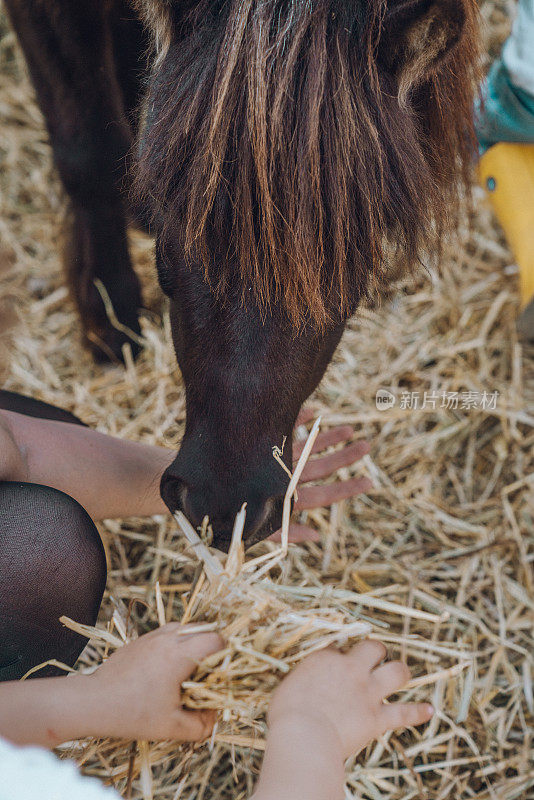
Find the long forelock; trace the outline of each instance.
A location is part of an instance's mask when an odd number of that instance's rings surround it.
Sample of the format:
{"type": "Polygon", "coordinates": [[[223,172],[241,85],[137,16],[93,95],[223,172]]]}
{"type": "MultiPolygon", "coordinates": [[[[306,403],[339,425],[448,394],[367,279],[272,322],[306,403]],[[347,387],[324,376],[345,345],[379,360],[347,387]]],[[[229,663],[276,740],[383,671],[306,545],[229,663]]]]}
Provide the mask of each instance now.
{"type": "Polygon", "coordinates": [[[295,325],[310,319],[319,324],[350,314],[361,297],[387,279],[386,263],[392,252],[408,267],[418,262],[422,249],[430,247],[443,228],[460,179],[466,177],[472,146],[469,130],[473,93],[474,30],[469,31],[441,70],[424,80],[417,74],[418,86],[397,86],[377,58],[379,38],[387,8],[386,0],[375,0],[362,6],[347,0],[228,0],[202,0],[189,9],[177,32],[172,0],[138,0],[163,43],[164,53],[155,71],[150,95],[158,117],[145,134],[136,187],[152,199],[163,222],[162,237],[178,235],[185,259],[201,267],[216,290],[223,292],[228,282],[241,281],[244,298],[251,292],[263,308],[282,303],[295,325]]]}

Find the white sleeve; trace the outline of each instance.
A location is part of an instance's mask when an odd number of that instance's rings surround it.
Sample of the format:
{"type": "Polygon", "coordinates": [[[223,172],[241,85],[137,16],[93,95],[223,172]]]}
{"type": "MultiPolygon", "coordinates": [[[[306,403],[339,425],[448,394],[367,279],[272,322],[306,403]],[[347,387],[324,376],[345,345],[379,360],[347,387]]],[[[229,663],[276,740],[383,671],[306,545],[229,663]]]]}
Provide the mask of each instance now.
{"type": "Polygon", "coordinates": [[[113,789],[106,787],[96,779],[82,776],[73,762],[60,760],[50,752],[40,747],[18,747],[0,738],[0,800],[64,800],[119,800],[119,796],[113,789]]]}

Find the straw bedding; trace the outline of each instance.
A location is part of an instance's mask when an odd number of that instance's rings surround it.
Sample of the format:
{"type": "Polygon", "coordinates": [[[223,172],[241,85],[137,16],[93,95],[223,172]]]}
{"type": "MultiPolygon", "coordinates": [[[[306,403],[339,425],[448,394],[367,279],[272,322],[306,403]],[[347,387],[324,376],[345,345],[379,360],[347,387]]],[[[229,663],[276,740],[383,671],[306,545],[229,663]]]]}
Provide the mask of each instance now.
{"type": "MultiPolygon", "coordinates": [[[[373,479],[373,491],[348,503],[307,513],[307,522],[321,531],[322,543],[291,546],[287,555],[265,570],[266,561],[247,568],[237,542],[221,577],[201,570],[198,553],[172,518],[109,520],[100,527],[111,558],[108,586],[96,634],[82,656],[78,669],[92,670],[111,649],[167,620],[184,618],[204,628],[219,627],[228,635],[228,647],[184,687],[189,706],[219,708],[221,720],[209,745],[179,747],[172,743],[89,741],[66,745],[61,752],[75,757],[86,771],[113,784],[125,797],[176,800],[248,797],[260,764],[265,734],[263,714],[272,687],[306,653],[329,642],[350,643],[368,632],[386,642],[392,655],[406,659],[415,677],[404,696],[434,702],[438,713],[426,729],[388,734],[348,765],[347,798],[452,800],[534,798],[533,722],[534,534],[534,348],[518,343],[514,327],[518,298],[513,260],[480,192],[475,193],[475,214],[465,217],[459,240],[447,245],[439,266],[431,262],[415,279],[406,280],[382,307],[364,309],[349,327],[332,367],[312,401],[324,427],[347,422],[371,442],[371,453],[356,469],[373,479]],[[396,405],[383,411],[374,403],[379,388],[396,394],[396,405]],[[447,399],[458,391],[458,405],[447,399]]],[[[0,323],[3,328],[0,379],[4,386],[68,408],[95,427],[115,435],[175,447],[185,424],[183,390],[170,343],[169,326],[153,274],[151,241],[132,232],[132,247],[150,308],[142,323],[146,345],[138,361],[124,367],[98,368],[79,346],[78,322],[62,280],[58,255],[58,229],[64,203],[52,168],[46,136],[16,43],[0,10],[0,323]]],[[[510,4],[484,3],[488,52],[494,52],[508,29],[510,4]]],[[[246,558],[258,557],[277,548],[263,544],[246,558]]]]}

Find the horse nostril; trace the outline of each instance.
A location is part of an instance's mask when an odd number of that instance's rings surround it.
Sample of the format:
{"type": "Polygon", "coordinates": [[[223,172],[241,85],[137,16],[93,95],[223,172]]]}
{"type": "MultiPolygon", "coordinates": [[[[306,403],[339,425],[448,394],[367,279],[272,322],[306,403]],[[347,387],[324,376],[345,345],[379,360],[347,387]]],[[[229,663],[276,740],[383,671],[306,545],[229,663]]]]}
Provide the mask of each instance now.
{"type": "Polygon", "coordinates": [[[160,493],[163,500],[173,514],[175,511],[185,509],[185,504],[187,492],[187,487],[184,481],[171,473],[165,472],[162,477],[160,485],[160,493]]]}
{"type": "Polygon", "coordinates": [[[272,496],[257,504],[251,504],[245,525],[245,533],[244,538],[247,546],[251,546],[266,538],[280,527],[282,517],[283,495],[272,496]]]}
{"type": "Polygon", "coordinates": [[[253,533],[259,529],[261,529],[272,513],[275,505],[276,498],[269,498],[264,502],[263,506],[260,505],[255,517],[252,521],[252,528],[251,533],[253,533]]]}
{"type": "Polygon", "coordinates": [[[160,485],[160,495],[172,514],[178,510],[182,511],[193,526],[197,528],[201,525],[206,513],[206,501],[202,493],[197,492],[183,480],[171,471],[166,471],[162,477],[160,485]]]}

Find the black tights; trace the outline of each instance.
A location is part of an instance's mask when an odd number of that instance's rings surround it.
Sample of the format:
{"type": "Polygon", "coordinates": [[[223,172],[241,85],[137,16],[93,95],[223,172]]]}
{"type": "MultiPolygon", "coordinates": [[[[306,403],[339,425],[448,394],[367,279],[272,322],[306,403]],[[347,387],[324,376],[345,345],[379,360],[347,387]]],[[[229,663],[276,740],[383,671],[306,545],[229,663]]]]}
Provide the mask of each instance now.
{"type": "MultiPolygon", "coordinates": [[[[106,562],[102,542],[93,521],[79,503],[69,496],[55,489],[35,484],[18,482],[0,482],[0,681],[18,679],[34,666],[52,658],[73,666],[87,642],[86,638],[67,629],[58,620],[63,615],[85,624],[95,625],[106,581],[106,562]]],[[[0,407],[32,416],[81,423],[76,417],[55,407],[8,392],[0,391],[0,407]]],[[[38,677],[63,673],[57,668],[47,667],[34,673],[38,677]]]]}

